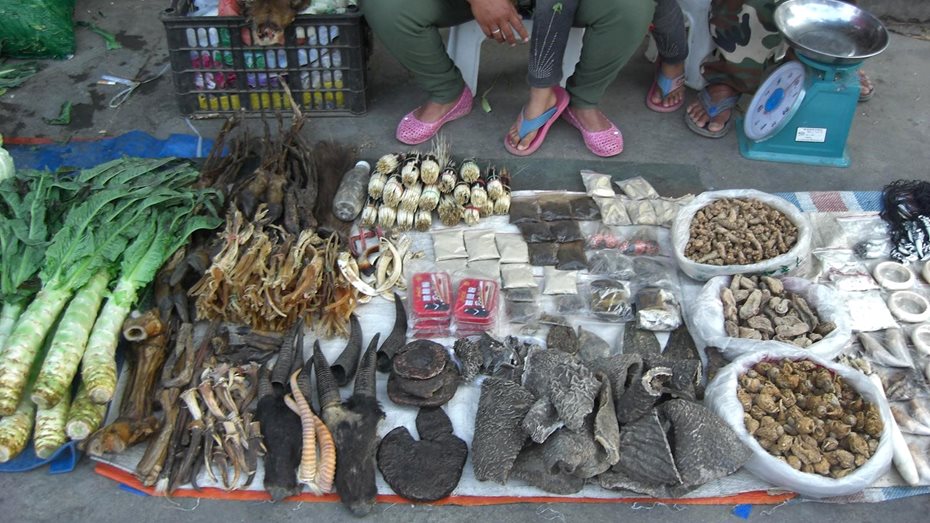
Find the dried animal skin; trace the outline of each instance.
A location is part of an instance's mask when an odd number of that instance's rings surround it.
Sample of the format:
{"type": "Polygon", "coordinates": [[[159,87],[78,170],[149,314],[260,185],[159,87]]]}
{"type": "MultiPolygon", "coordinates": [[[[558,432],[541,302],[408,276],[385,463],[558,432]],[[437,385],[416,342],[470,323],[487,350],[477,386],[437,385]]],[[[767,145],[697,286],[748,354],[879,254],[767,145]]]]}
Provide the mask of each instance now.
{"type": "Polygon", "coordinates": [[[576,354],[578,351],[578,340],[574,330],[570,327],[557,325],[551,327],[547,335],[546,344],[548,349],[552,349],[559,350],[568,354],[576,354]]]}
{"type": "Polygon", "coordinates": [[[666,384],[671,381],[673,374],[669,367],[654,367],[644,372],[641,378],[632,382],[619,398],[616,404],[618,419],[621,425],[627,424],[640,418],[650,411],[659,399],[662,393],[666,391],[666,384]]]}
{"type": "Polygon", "coordinates": [[[681,484],[682,479],[676,467],[672,451],[666,436],[666,432],[658,416],[658,412],[654,409],[643,416],[627,424],[623,424],[620,433],[620,459],[614,468],[623,472],[633,479],[644,483],[674,485],[681,484]]]}
{"type": "Polygon", "coordinates": [[[528,353],[523,380],[524,386],[537,397],[548,397],[569,430],[580,430],[584,423],[584,418],[593,411],[595,398],[600,385],[590,370],[576,362],[572,355],[556,350],[535,350],[528,353]]]}
{"type": "Polygon", "coordinates": [[[629,324],[624,329],[622,341],[622,350],[624,354],[638,354],[642,356],[658,356],[661,352],[661,348],[654,333],[650,331],[636,328],[629,324]]]}
{"type": "Polygon", "coordinates": [[[567,495],[577,493],[584,487],[585,479],[578,477],[563,470],[559,467],[548,467],[544,453],[546,448],[542,445],[528,445],[518,456],[511,473],[511,477],[525,482],[552,494],[567,495]]]}
{"type": "Polygon", "coordinates": [[[481,481],[493,480],[502,484],[506,482],[515,461],[526,440],[526,436],[521,426],[522,422],[535,400],[532,394],[517,383],[504,379],[491,377],[484,380],[475,421],[475,431],[472,446],[472,458],[475,478],[481,481]]]}
{"type": "Polygon", "coordinates": [[[560,419],[557,412],[551,402],[546,398],[541,398],[532,405],[522,423],[523,429],[532,440],[537,443],[543,443],[553,433],[560,428],[564,426],[564,422],[560,419]]]}
{"type": "Polygon", "coordinates": [[[750,449],[741,442],[735,432],[715,414],[699,404],[682,400],[671,400],[658,407],[671,424],[673,435],[675,463],[684,485],[689,486],[696,486],[733,473],[749,460],[752,454],[750,449]]]}
{"type": "Polygon", "coordinates": [[[387,482],[395,492],[405,498],[417,501],[434,501],[449,496],[458,484],[466,459],[468,450],[465,442],[453,435],[451,421],[441,408],[424,409],[418,413],[417,424],[420,440],[415,441],[405,427],[395,428],[383,438],[378,450],[378,467],[387,482]]]}
{"type": "Polygon", "coordinates": [[[593,423],[593,432],[594,438],[606,454],[606,463],[611,466],[619,462],[620,442],[619,427],[609,379],[603,374],[598,376],[602,384],[598,394],[593,423]]]}
{"type": "Polygon", "coordinates": [[[587,367],[596,373],[607,377],[610,382],[613,400],[616,406],[629,386],[641,379],[643,368],[643,358],[637,354],[617,354],[612,356],[585,363],[587,367]]]}
{"type": "Polygon", "coordinates": [[[608,342],[590,331],[579,326],[577,336],[578,354],[583,362],[588,363],[598,359],[608,357],[610,352],[610,346],[608,342]]]}
{"type": "Polygon", "coordinates": [[[481,349],[477,341],[470,338],[460,338],[454,343],[453,350],[460,363],[460,370],[463,381],[470,382],[478,375],[481,369],[483,361],[483,357],[481,349]]]}

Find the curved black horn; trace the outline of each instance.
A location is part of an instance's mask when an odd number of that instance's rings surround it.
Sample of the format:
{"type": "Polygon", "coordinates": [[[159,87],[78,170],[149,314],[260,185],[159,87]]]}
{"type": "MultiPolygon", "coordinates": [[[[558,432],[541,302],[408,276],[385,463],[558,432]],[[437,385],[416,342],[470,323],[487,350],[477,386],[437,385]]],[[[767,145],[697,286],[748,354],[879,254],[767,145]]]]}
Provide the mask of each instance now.
{"type": "Polygon", "coordinates": [[[354,394],[361,395],[372,398],[376,398],[376,378],[375,373],[377,348],[380,334],[376,334],[372,339],[362,359],[360,367],[355,379],[354,390],[354,394]]]}
{"type": "Polygon", "coordinates": [[[350,322],[351,326],[349,339],[345,348],[341,354],[330,367],[333,376],[337,385],[340,387],[344,386],[350,382],[357,371],[362,349],[362,331],[360,323],[356,315],[352,314],[350,317],[350,322]]]}

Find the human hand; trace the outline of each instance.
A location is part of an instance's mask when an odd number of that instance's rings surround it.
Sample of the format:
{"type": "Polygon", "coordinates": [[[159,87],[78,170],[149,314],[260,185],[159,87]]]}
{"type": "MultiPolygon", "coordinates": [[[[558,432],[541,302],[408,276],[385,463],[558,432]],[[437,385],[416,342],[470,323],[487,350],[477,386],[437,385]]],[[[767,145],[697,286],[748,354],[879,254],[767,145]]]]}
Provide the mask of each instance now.
{"type": "Polygon", "coordinates": [[[512,46],[519,42],[529,42],[528,34],[517,11],[510,0],[469,0],[473,15],[487,37],[494,39],[501,43],[506,41],[512,46]]]}

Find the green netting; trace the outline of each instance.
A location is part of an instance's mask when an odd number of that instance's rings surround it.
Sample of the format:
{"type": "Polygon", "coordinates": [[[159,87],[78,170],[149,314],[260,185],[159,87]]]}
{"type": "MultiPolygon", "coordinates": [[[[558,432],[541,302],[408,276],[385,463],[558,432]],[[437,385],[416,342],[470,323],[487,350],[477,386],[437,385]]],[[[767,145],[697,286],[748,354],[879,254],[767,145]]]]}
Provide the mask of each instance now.
{"type": "Polygon", "coordinates": [[[37,57],[60,58],[74,53],[75,41],[72,14],[76,0],[0,0],[0,51],[4,56],[19,57],[37,57]]]}

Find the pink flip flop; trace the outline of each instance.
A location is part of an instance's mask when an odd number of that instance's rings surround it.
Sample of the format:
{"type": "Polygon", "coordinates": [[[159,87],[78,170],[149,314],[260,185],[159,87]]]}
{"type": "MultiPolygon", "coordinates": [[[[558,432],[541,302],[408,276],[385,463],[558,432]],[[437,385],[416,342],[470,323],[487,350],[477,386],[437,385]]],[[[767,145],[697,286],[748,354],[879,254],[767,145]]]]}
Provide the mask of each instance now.
{"type": "Polygon", "coordinates": [[[611,157],[620,154],[623,150],[623,138],[621,133],[617,127],[611,121],[611,125],[607,130],[593,132],[584,128],[573,112],[571,108],[567,108],[561,117],[581,132],[582,136],[587,147],[593,154],[602,157],[611,157]]]}
{"type": "Polygon", "coordinates": [[[536,135],[525,150],[521,150],[510,144],[509,133],[504,137],[504,148],[510,153],[517,156],[528,156],[537,150],[542,144],[550,127],[561,115],[568,105],[570,98],[566,90],[558,85],[552,89],[556,96],[556,104],[534,119],[526,119],[522,109],[519,116],[518,135],[521,140],[533,131],[538,131],[536,135]]]}
{"type": "Polygon", "coordinates": [[[647,108],[657,112],[664,113],[674,112],[684,105],[684,96],[675,104],[667,107],[653,102],[652,99],[657,90],[661,93],[663,100],[669,96],[672,92],[684,85],[685,76],[682,74],[673,78],[668,77],[663,74],[661,68],[661,59],[656,62],[656,70],[653,82],[647,94],[646,101],[647,108]]]}
{"type": "Polygon", "coordinates": [[[435,122],[422,122],[414,116],[416,109],[405,115],[399,123],[396,130],[396,139],[407,145],[416,145],[427,141],[433,137],[444,124],[467,115],[473,108],[473,95],[470,89],[466,86],[453,108],[441,118],[435,122]]]}

